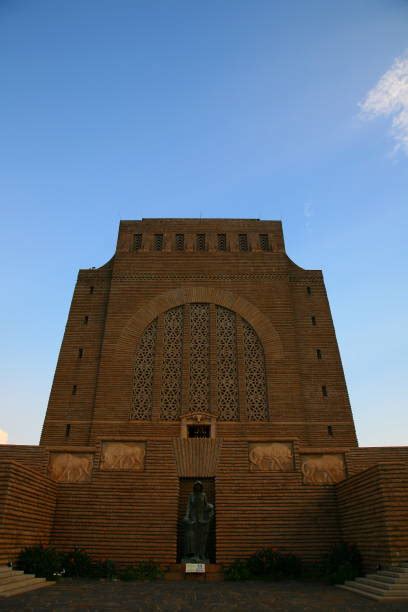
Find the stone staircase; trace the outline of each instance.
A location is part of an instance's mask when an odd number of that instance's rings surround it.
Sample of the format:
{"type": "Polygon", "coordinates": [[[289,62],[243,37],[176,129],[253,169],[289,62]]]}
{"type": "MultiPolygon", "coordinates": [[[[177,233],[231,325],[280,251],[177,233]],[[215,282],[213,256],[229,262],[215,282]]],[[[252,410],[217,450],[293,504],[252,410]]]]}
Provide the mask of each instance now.
{"type": "Polygon", "coordinates": [[[344,585],[338,585],[338,587],[378,601],[390,602],[395,601],[408,601],[408,561],[397,566],[393,566],[388,569],[379,571],[373,574],[357,578],[353,581],[346,581],[344,585]]]}
{"type": "Polygon", "coordinates": [[[193,581],[216,582],[222,581],[224,579],[221,565],[217,564],[205,564],[206,573],[185,573],[185,564],[172,564],[166,568],[164,576],[165,580],[172,581],[177,581],[186,580],[193,581]]]}
{"type": "Polygon", "coordinates": [[[54,582],[46,581],[46,578],[38,578],[30,574],[26,574],[22,571],[13,570],[7,566],[0,566],[0,598],[16,595],[37,589],[46,587],[55,584],[54,582]]]}

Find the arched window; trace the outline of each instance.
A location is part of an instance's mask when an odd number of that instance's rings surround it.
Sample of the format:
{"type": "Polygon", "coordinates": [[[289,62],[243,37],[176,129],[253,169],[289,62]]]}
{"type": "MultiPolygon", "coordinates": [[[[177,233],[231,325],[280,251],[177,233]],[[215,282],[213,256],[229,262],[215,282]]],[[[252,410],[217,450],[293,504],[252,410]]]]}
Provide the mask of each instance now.
{"type": "Polygon", "coordinates": [[[143,332],[136,355],[131,418],[139,420],[151,419],[154,414],[162,420],[179,420],[182,414],[197,411],[212,413],[221,421],[237,421],[241,420],[260,421],[268,419],[267,389],[263,346],[253,327],[239,315],[231,310],[218,305],[206,303],[189,303],[168,310],[157,317],[143,332]]]}

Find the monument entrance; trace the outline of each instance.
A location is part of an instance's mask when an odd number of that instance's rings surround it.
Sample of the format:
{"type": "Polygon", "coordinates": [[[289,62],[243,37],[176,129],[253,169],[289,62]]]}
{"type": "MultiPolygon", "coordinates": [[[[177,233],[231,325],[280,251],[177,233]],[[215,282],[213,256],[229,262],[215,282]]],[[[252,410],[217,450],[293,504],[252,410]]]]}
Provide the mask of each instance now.
{"type": "MultiPolygon", "coordinates": [[[[183,525],[183,521],[186,515],[190,495],[193,490],[195,484],[198,480],[202,483],[204,492],[206,496],[208,503],[215,507],[215,478],[180,478],[179,495],[178,520],[177,556],[177,563],[181,563],[183,556],[185,531],[183,525]]],[[[210,523],[206,550],[210,563],[216,563],[216,527],[215,522],[216,512],[210,523]]]]}

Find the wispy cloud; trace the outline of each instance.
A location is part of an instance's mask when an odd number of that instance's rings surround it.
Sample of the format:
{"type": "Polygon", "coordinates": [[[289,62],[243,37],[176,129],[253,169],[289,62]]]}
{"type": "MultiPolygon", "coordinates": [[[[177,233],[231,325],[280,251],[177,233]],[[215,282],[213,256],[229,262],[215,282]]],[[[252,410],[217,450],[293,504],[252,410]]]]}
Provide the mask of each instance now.
{"type": "Polygon", "coordinates": [[[401,148],[408,156],[408,52],[402,56],[397,58],[389,70],[380,78],[378,82],[368,93],[365,99],[360,105],[363,112],[368,118],[374,118],[380,116],[393,116],[392,123],[392,134],[397,143],[396,148],[401,148]]]}
{"type": "Polygon", "coordinates": [[[311,219],[314,215],[314,210],[313,205],[312,203],[307,201],[304,205],[303,208],[303,213],[306,220],[305,222],[305,226],[307,230],[311,230],[311,225],[312,219],[311,219]]]}
{"type": "Polygon", "coordinates": [[[0,444],[7,444],[8,440],[8,433],[5,431],[1,429],[0,430],[0,444]]]}

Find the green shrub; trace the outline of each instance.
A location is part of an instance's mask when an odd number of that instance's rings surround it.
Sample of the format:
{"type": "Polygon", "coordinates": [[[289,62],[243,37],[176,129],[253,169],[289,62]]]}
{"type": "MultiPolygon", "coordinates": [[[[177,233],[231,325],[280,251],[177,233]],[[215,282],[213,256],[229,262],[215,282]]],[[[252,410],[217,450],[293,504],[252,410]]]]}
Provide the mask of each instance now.
{"type": "Polygon", "coordinates": [[[79,548],[75,548],[75,549],[63,555],[62,566],[64,571],[64,575],[68,577],[91,577],[92,573],[92,561],[87,552],[79,548]]]}
{"type": "Polygon", "coordinates": [[[328,554],[324,556],[322,563],[322,572],[324,577],[332,584],[342,584],[347,580],[353,580],[357,577],[363,575],[363,567],[361,554],[355,545],[349,545],[343,542],[335,545],[328,554]]]}
{"type": "Polygon", "coordinates": [[[250,571],[254,578],[261,578],[274,580],[278,580],[288,578],[298,578],[301,574],[301,563],[299,558],[292,554],[285,554],[270,548],[265,548],[259,550],[250,557],[247,562],[250,571]]]}
{"type": "Polygon", "coordinates": [[[52,547],[45,547],[41,545],[34,545],[36,546],[27,547],[20,551],[16,563],[16,569],[21,570],[27,573],[33,574],[37,577],[42,577],[48,580],[53,580],[61,573],[62,567],[62,556],[52,547]]]}
{"type": "Polygon", "coordinates": [[[224,568],[224,576],[225,580],[234,581],[239,581],[248,580],[253,577],[249,568],[247,559],[236,559],[228,566],[224,568]]]}
{"type": "Polygon", "coordinates": [[[106,561],[101,561],[93,563],[91,569],[91,577],[99,579],[106,579],[111,580],[118,575],[118,572],[115,563],[111,560],[104,560],[106,561]]]}
{"type": "Polygon", "coordinates": [[[224,575],[227,580],[242,580],[255,579],[276,580],[300,577],[302,568],[300,559],[292,554],[285,554],[273,549],[265,548],[257,551],[247,559],[244,560],[240,559],[236,560],[229,566],[225,568],[224,575]]]}
{"type": "Polygon", "coordinates": [[[151,561],[142,561],[136,565],[127,567],[122,570],[119,574],[120,579],[125,581],[144,580],[155,580],[162,577],[163,573],[159,566],[155,562],[151,561]]]}

